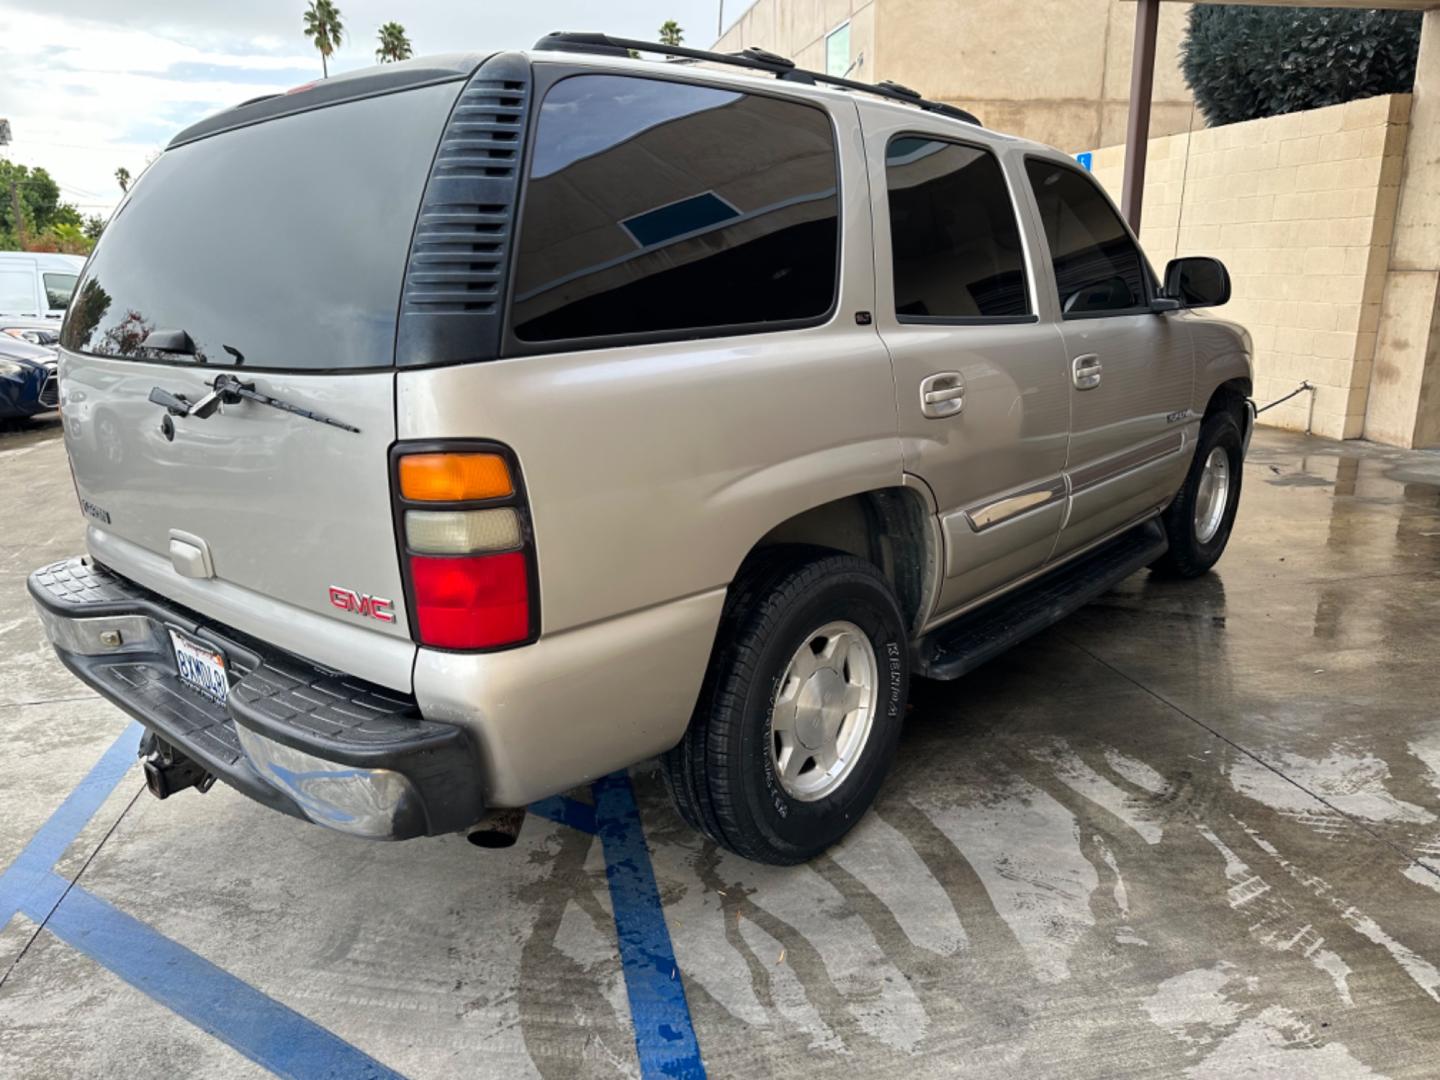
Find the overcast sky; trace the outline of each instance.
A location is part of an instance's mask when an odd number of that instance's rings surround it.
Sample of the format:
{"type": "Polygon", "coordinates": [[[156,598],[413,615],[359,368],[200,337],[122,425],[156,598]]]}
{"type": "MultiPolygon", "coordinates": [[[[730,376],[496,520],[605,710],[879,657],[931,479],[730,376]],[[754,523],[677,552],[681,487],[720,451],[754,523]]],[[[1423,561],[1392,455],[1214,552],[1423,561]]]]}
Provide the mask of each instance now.
{"type": "MultiPolygon", "coordinates": [[[[134,176],[177,130],[204,116],[257,95],[282,90],[320,77],[320,57],[302,31],[303,0],[0,0],[0,116],[11,121],[13,144],[0,151],[21,164],[45,166],[62,187],[62,197],[88,213],[108,214],[120,196],[113,172],[123,164],[134,176]]],[[[417,54],[529,47],[543,34],[555,29],[594,30],[653,40],[660,23],[673,18],[683,26],[686,43],[705,48],[715,40],[720,0],[444,0],[337,0],[347,38],[330,62],[332,72],[372,65],[378,26],[391,19],[403,23],[417,54]]],[[[751,0],[724,0],[727,27],[751,0]]]]}

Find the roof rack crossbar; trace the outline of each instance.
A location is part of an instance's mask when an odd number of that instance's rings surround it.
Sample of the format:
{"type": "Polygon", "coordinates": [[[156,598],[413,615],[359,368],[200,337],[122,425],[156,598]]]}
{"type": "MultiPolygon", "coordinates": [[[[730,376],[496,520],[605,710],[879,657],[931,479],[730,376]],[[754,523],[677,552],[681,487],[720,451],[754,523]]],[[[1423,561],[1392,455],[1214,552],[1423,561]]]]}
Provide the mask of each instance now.
{"type": "Polygon", "coordinates": [[[798,68],[794,61],[752,46],[739,53],[722,53],[588,32],[556,31],[536,41],[534,49],[612,55],[627,55],[631,51],[652,53],[693,60],[705,61],[766,72],[786,81],[814,84],[819,83],[865,93],[914,106],[977,126],[983,126],[977,117],[964,109],[942,102],[927,100],[911,88],[889,81],[873,84],[798,68]]]}

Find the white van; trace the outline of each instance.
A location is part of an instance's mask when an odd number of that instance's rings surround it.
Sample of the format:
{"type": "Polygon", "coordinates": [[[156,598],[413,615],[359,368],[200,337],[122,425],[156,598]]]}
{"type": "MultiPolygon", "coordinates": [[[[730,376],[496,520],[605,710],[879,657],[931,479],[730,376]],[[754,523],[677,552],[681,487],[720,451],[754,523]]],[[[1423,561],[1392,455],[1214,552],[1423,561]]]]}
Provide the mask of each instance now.
{"type": "Polygon", "coordinates": [[[68,304],[85,259],[80,256],[54,253],[0,252],[0,315],[18,315],[62,317],[68,304]]]}

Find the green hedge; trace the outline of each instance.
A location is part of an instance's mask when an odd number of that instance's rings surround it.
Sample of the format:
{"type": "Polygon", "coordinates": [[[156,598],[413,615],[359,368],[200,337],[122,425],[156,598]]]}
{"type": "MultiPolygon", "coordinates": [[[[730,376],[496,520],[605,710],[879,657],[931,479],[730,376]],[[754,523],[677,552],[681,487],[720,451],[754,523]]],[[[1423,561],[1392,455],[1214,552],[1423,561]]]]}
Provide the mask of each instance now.
{"type": "Polygon", "coordinates": [[[1181,46],[1182,71],[1207,122],[1213,126],[1335,104],[1380,94],[1411,91],[1415,75],[1422,15],[1408,12],[1196,4],[1190,9],[1188,29],[1181,46]]]}

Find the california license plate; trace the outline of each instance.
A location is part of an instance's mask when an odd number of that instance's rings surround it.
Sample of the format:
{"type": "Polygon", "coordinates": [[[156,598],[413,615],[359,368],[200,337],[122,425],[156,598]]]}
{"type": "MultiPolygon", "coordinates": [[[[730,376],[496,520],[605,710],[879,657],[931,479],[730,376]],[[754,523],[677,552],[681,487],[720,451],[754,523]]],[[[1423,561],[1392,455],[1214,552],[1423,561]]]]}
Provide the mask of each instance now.
{"type": "Polygon", "coordinates": [[[175,655],[178,675],[183,683],[218,704],[224,704],[228,695],[228,682],[224,656],[210,647],[171,629],[170,633],[175,655]]]}

